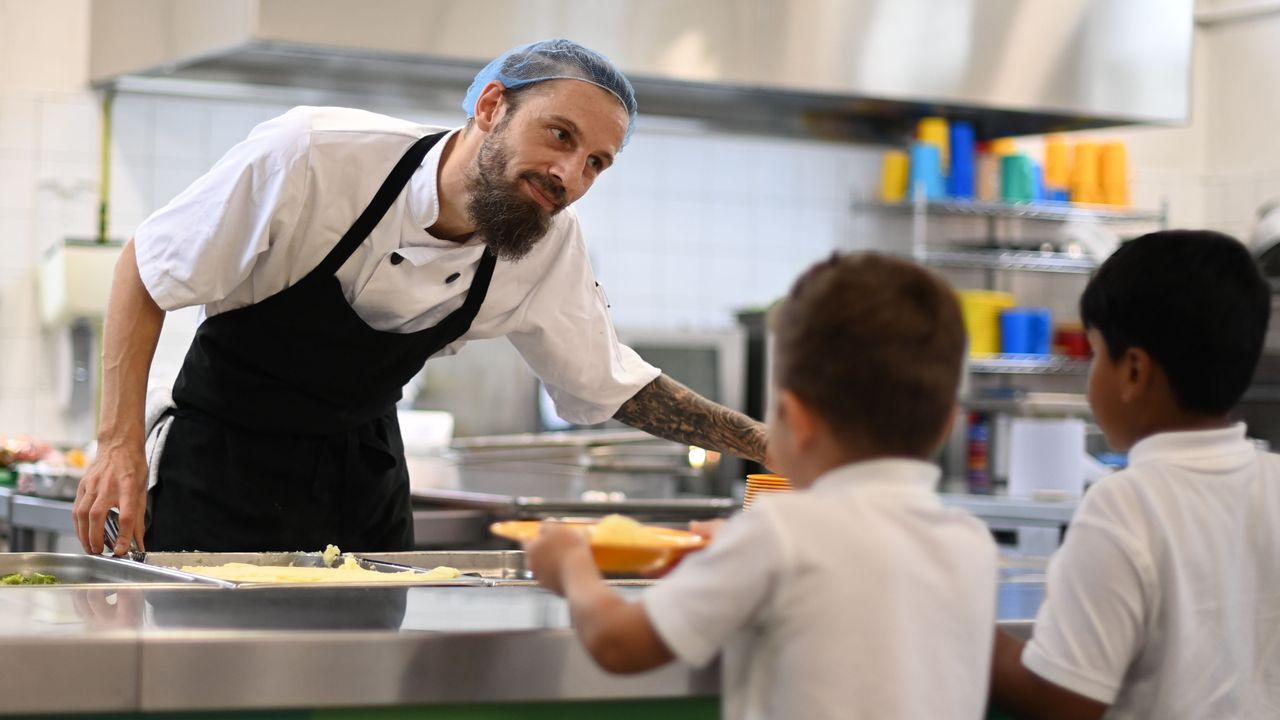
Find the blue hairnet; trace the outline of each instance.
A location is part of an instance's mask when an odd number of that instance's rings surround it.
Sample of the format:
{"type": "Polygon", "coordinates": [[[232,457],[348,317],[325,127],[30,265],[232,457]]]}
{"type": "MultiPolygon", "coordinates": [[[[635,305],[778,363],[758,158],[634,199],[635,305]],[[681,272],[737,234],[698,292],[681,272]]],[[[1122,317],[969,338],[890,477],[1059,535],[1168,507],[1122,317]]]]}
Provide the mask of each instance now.
{"type": "Polygon", "coordinates": [[[567,39],[550,39],[515,47],[492,61],[479,72],[468,89],[462,105],[469,118],[474,117],[476,104],[483,89],[492,81],[497,80],[507,89],[515,89],[552,79],[574,79],[591,83],[613,94],[628,112],[629,120],[623,145],[629,140],[638,108],[632,85],[617,67],[604,56],[567,39]]]}

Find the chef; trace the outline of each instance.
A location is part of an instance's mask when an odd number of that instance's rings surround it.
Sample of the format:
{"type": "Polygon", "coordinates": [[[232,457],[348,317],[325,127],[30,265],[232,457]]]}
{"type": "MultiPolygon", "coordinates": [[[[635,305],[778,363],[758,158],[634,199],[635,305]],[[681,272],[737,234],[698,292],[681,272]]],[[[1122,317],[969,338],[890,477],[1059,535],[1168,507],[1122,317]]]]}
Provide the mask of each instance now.
{"type": "Polygon", "coordinates": [[[460,128],[442,129],[353,109],[299,107],[260,125],[193,184],[140,225],[116,266],[104,333],[104,376],[98,454],[79,486],[73,512],[78,536],[87,553],[101,553],[108,510],[119,508],[118,555],[133,543],[150,550],[255,551],[317,549],[334,542],[346,550],[405,550],[414,546],[407,473],[395,406],[403,387],[432,356],[456,353],[468,340],[506,335],[545,384],[562,418],[585,425],[613,418],[661,437],[763,461],[766,443],[763,425],[697,395],[649,365],[617,340],[572,206],[616,160],[631,132],[638,107],[630,83],[604,56],[559,38],[514,48],[480,70],[462,103],[469,120],[460,128]],[[198,304],[203,316],[159,423],[144,421],[147,377],[166,311],[198,304]],[[158,457],[146,456],[147,436],[164,438],[158,457]]]}

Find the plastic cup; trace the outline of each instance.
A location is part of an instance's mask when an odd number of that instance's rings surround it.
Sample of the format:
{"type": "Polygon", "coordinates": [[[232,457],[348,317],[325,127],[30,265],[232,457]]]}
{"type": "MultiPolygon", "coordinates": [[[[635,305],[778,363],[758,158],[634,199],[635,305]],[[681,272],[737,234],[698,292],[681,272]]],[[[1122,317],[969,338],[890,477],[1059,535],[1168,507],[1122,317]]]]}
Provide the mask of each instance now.
{"type": "Polygon", "coordinates": [[[939,148],[935,145],[920,142],[916,142],[911,146],[910,169],[910,184],[909,189],[912,199],[922,192],[929,200],[946,198],[945,188],[941,164],[939,148]]]}
{"type": "Polygon", "coordinates": [[[1049,310],[1042,308],[1011,308],[1000,313],[1001,352],[1005,354],[1018,355],[1049,355],[1052,350],[1052,317],[1049,310]]]}
{"type": "Polygon", "coordinates": [[[907,195],[909,178],[909,158],[906,152],[896,150],[887,152],[883,158],[882,167],[880,193],[880,199],[885,202],[900,202],[906,199],[907,195]]]}

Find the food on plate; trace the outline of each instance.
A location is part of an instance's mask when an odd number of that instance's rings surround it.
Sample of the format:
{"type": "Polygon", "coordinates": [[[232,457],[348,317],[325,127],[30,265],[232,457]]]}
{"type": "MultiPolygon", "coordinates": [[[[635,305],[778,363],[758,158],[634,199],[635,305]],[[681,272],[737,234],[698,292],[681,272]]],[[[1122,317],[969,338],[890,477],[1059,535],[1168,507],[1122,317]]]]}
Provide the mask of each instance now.
{"type": "Polygon", "coordinates": [[[0,585],[39,585],[60,584],[60,580],[55,575],[36,572],[26,573],[16,572],[0,577],[0,585]]]}
{"type": "Polygon", "coordinates": [[[235,562],[217,566],[184,566],[180,569],[185,572],[235,582],[270,583],[415,583],[453,579],[462,574],[457,569],[444,566],[437,567],[427,572],[381,572],[362,568],[355,557],[347,556],[342,564],[336,567],[263,566],[235,562]]]}
{"type": "Polygon", "coordinates": [[[592,537],[593,542],[600,544],[619,545],[638,545],[651,544],[659,540],[653,529],[631,518],[616,514],[612,514],[604,517],[595,525],[592,537]]]}

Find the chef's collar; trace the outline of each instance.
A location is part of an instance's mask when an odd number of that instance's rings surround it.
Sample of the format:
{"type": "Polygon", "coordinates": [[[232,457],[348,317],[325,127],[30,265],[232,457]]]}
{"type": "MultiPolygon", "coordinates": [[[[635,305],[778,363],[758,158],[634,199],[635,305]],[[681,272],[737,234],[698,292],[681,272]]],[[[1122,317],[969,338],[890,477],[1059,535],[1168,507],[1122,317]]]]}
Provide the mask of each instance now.
{"type": "Polygon", "coordinates": [[[430,150],[422,161],[419,171],[414,173],[409,184],[407,207],[414,226],[423,229],[423,240],[431,239],[449,243],[455,247],[476,244],[480,244],[481,240],[474,236],[463,243],[457,243],[430,235],[426,230],[437,221],[440,213],[438,179],[440,162],[444,151],[449,142],[461,129],[460,127],[447,132],[430,150]]]}

